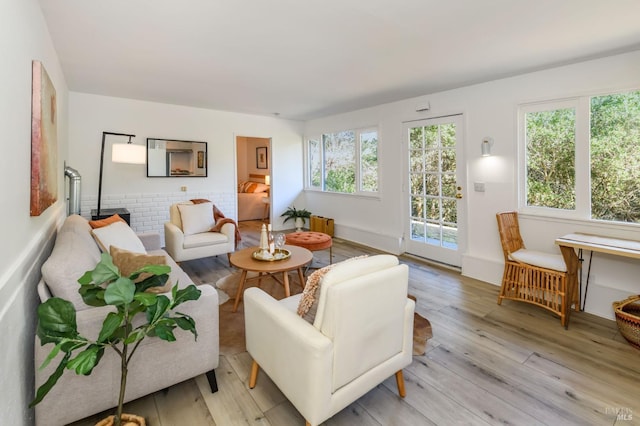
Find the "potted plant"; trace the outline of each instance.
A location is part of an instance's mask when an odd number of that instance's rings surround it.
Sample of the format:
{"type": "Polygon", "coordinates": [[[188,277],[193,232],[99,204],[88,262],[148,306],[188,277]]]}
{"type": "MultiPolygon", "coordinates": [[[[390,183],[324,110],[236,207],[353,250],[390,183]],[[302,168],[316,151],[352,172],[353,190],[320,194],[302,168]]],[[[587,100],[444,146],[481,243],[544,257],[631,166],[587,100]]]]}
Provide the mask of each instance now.
{"type": "Polygon", "coordinates": [[[305,223],[305,219],[310,219],[311,213],[305,209],[296,209],[295,206],[291,206],[280,216],[285,218],[284,223],[293,218],[297,231],[300,232],[305,223]]]}
{"type": "Polygon", "coordinates": [[[54,297],[49,299],[38,307],[38,320],[37,333],[42,345],[49,343],[56,344],[43,363],[42,369],[62,351],[64,355],[55,371],[43,385],[38,388],[35,399],[30,403],[30,408],[41,401],[53,387],[66,369],[74,370],[78,374],[89,375],[99,363],[106,349],[111,347],[121,358],[121,379],[117,411],[112,423],[119,426],[123,417],[122,411],[127,381],[128,366],[142,340],[147,336],[155,336],[169,342],[176,340],[173,330],[177,327],[191,332],[197,340],[197,334],[193,318],[177,312],[173,314],[173,309],[184,302],[199,299],[201,292],[194,284],[179,290],[177,283],[172,289],[172,298],[159,294],[145,292],[147,288],[162,286],[168,281],[170,267],[166,265],[147,265],[127,277],[121,276],[109,253],[102,253],[100,261],[94,270],[86,272],[78,281],[80,285],[79,291],[85,303],[91,306],[102,306],[109,305],[115,308],[106,314],[101,331],[94,340],[80,335],[77,330],[75,308],[70,301],[54,297]],[[134,328],[132,321],[139,313],[147,319],[140,325],[134,328]],[[146,278],[135,282],[144,273],[146,278]]]}

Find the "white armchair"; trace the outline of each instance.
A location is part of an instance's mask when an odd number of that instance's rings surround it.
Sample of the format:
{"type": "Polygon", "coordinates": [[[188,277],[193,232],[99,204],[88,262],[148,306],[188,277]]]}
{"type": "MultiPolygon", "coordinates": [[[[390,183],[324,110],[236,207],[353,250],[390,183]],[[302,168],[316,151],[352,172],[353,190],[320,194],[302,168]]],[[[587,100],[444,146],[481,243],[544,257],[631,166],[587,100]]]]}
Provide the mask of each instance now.
{"type": "Polygon", "coordinates": [[[407,298],[408,266],[399,264],[396,256],[378,255],[336,264],[321,280],[316,316],[312,324],[295,313],[301,298],[300,294],[278,301],[259,288],[249,288],[244,292],[245,311],[246,347],[253,360],[249,388],[255,387],[258,373],[260,368],[270,377],[306,420],[307,425],[318,425],[341,410],[395,373],[400,397],[404,397],[405,392],[402,369],[411,363],[412,357],[414,301],[407,298]]]}
{"type": "Polygon", "coordinates": [[[221,227],[220,232],[210,232],[209,229],[214,225],[212,204],[195,204],[188,202],[170,205],[170,221],[164,224],[166,250],[176,262],[191,260],[206,257],[232,253],[235,248],[235,226],[231,223],[226,223],[221,227]],[[202,225],[198,226],[198,215],[191,214],[188,219],[191,223],[184,223],[178,205],[184,206],[189,205],[195,209],[208,209],[211,223],[207,223],[201,218],[202,225]],[[199,228],[201,232],[185,232],[185,227],[191,230],[199,228]]]}

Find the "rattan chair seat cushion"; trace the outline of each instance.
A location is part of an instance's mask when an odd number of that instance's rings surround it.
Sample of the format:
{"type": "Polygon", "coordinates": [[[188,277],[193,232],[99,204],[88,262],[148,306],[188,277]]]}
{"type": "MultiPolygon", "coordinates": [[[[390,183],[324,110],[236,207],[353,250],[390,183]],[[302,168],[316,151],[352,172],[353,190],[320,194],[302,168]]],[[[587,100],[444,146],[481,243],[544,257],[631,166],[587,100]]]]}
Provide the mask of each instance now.
{"type": "Polygon", "coordinates": [[[524,248],[509,254],[510,261],[511,260],[524,263],[542,268],[550,269],[561,272],[566,272],[567,270],[565,262],[561,255],[552,254],[538,251],[525,249],[524,248]]]}

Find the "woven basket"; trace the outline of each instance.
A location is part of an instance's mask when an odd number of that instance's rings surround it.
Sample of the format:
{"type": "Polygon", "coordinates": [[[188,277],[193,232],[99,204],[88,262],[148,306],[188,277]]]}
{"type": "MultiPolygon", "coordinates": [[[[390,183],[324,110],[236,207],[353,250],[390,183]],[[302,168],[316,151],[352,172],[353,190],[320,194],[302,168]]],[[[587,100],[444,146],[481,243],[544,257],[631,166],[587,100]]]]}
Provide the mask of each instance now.
{"type": "Polygon", "coordinates": [[[633,295],[622,301],[614,302],[613,307],[615,314],[617,325],[623,337],[633,346],[640,349],[640,295],[633,295]]]}

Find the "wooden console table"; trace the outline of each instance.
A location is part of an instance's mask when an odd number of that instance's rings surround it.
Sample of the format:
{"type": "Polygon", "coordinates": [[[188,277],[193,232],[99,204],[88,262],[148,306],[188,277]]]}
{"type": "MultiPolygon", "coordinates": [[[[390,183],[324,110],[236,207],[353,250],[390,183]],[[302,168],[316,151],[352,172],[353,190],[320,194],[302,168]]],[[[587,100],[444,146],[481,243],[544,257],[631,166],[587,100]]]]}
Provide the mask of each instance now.
{"type": "MultiPolygon", "coordinates": [[[[584,309],[588,290],[590,270],[592,257],[594,252],[604,253],[633,258],[640,259],[640,241],[636,241],[581,233],[574,233],[560,237],[554,241],[559,247],[567,267],[569,284],[569,288],[574,289],[576,285],[580,290],[580,297],[581,309],[584,309]],[[578,271],[580,270],[583,250],[588,250],[591,252],[588,266],[587,281],[586,279],[584,302],[582,302],[581,291],[582,287],[578,282],[578,271]],[[574,250],[578,248],[578,255],[574,250]]],[[[567,326],[568,322],[569,309],[567,310],[567,326]]]]}

